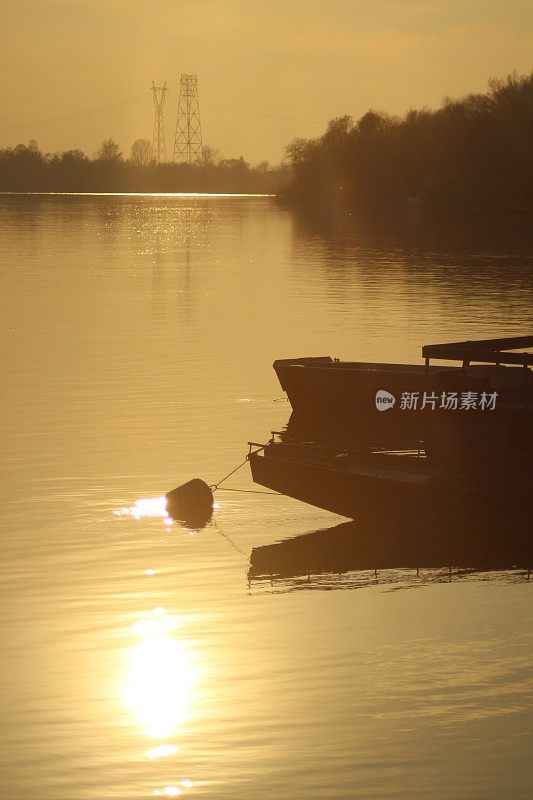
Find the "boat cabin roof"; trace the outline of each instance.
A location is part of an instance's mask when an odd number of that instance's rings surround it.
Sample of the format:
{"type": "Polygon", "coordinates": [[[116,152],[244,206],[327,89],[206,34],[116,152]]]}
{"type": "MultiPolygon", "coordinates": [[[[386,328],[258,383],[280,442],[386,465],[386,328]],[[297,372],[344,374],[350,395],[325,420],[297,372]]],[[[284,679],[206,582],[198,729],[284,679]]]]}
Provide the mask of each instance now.
{"type": "Polygon", "coordinates": [[[533,353],[523,352],[511,352],[524,348],[533,348],[533,335],[527,336],[510,337],[479,340],[469,340],[461,342],[427,345],[422,348],[422,354],[428,364],[431,358],[447,360],[461,360],[465,366],[473,361],[482,363],[523,365],[524,367],[533,366],[533,353]]]}

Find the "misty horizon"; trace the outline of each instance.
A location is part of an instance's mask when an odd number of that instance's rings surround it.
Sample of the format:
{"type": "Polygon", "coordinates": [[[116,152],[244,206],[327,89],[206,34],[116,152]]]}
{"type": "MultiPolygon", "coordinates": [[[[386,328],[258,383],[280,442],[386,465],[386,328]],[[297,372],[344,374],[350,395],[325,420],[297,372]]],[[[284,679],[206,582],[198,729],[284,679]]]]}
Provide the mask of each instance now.
{"type": "MultiPolygon", "coordinates": [[[[30,136],[27,142],[13,141],[9,144],[5,145],[4,149],[24,145],[35,148],[42,152],[52,156],[58,155],[62,152],[79,152],[91,159],[98,159],[103,145],[107,142],[113,142],[116,146],[116,152],[120,154],[120,159],[136,161],[132,150],[139,142],[148,142],[152,148],[153,142],[153,135],[149,130],[145,136],[136,138],[128,145],[124,146],[112,135],[106,135],[95,147],[91,152],[77,146],[64,150],[48,151],[41,147],[40,143],[35,136],[30,136]]],[[[222,152],[209,141],[203,141],[204,157],[213,162],[227,162],[244,161],[253,168],[266,169],[277,169],[287,163],[287,151],[290,147],[291,142],[286,142],[283,147],[283,151],[278,161],[271,162],[267,159],[261,159],[256,162],[248,159],[245,152],[229,156],[222,152]]],[[[468,99],[472,94],[459,97],[443,97],[437,106],[431,107],[415,108],[412,104],[406,114],[392,114],[385,109],[378,109],[372,106],[367,109],[365,113],[375,113],[399,120],[413,112],[422,113],[433,113],[451,102],[461,102],[468,99]]],[[[168,164],[182,164],[187,162],[173,157],[175,146],[174,142],[176,135],[174,127],[168,125],[168,111],[164,119],[165,129],[165,139],[167,155],[161,162],[168,164]]],[[[506,76],[488,76],[483,92],[490,84],[504,79],[521,78],[526,77],[518,75],[518,70],[514,70],[506,76]]],[[[346,111],[329,120],[325,120],[323,127],[318,136],[323,136],[332,120],[354,115],[346,111]]],[[[151,103],[151,88],[147,98],[151,103]]],[[[152,108],[152,126],[154,123],[154,113],[152,108]]],[[[0,140],[3,132],[0,128],[0,140]]],[[[294,139],[302,138],[299,134],[294,139]]],[[[202,161],[202,155],[197,160],[202,161]]]]}
{"type": "Polygon", "coordinates": [[[260,3],[220,4],[207,0],[181,13],[165,0],[152,4],[148,19],[141,4],[130,4],[127,11],[119,0],[104,6],[100,3],[29,2],[4,4],[2,50],[5,68],[1,74],[4,115],[0,131],[0,148],[35,138],[45,153],[79,148],[91,156],[104,138],[114,137],[125,152],[137,138],[151,138],[153,115],[149,85],[166,81],[169,88],[165,120],[169,140],[174,134],[180,72],[198,73],[200,106],[205,141],[228,158],[244,157],[252,163],[281,161],[284,146],[296,136],[314,138],[322,133],[328,120],[349,113],[356,119],[370,109],[403,116],[411,108],[436,108],[446,96],[458,97],[485,90],[488,78],[530,71],[533,48],[533,12],[530,4],[515,0],[502,7],[476,2],[464,4],[439,0],[422,5],[414,0],[400,5],[383,0],[369,8],[363,2],[340,3],[324,17],[322,2],[270,3],[267,9],[260,3]],[[33,19],[30,32],[26,20],[33,19]]]}

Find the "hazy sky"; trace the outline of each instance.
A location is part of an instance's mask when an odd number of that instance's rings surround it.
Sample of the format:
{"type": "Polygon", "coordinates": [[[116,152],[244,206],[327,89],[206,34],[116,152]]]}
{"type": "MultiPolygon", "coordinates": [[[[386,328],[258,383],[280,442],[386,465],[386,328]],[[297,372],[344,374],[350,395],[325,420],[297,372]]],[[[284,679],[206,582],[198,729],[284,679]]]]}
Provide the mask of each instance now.
{"type": "Polygon", "coordinates": [[[152,136],[152,101],[149,89],[153,80],[169,85],[165,117],[167,153],[172,149],[180,72],[198,73],[203,139],[227,157],[243,155],[253,163],[263,160],[280,161],[284,146],[295,136],[311,137],[321,134],[328,119],[348,112],[357,118],[370,107],[400,114],[410,107],[437,106],[444,95],[457,96],[485,89],[489,77],[531,71],[533,48],[533,2],[527,0],[305,0],[37,0],[2,0],[0,80],[3,112],[0,124],[0,147],[35,138],[45,152],[79,147],[92,155],[102,138],[114,137],[127,155],[133,139],[152,136]]]}

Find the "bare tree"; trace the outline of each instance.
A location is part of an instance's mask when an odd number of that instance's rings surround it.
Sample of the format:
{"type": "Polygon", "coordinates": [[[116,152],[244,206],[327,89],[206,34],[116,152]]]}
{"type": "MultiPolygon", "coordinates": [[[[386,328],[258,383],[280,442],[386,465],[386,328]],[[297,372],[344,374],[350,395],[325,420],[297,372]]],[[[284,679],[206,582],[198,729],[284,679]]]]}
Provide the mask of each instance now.
{"type": "Polygon", "coordinates": [[[148,165],[154,161],[154,154],[152,145],[149,140],[140,138],[134,141],[131,148],[131,153],[130,155],[131,161],[134,165],[143,167],[148,165]]]}
{"type": "Polygon", "coordinates": [[[102,141],[96,155],[97,159],[108,162],[115,161],[120,161],[122,158],[122,152],[121,152],[118,144],[111,138],[102,141]]]}
{"type": "Polygon", "coordinates": [[[203,145],[201,153],[196,163],[202,168],[205,169],[212,167],[217,166],[220,161],[220,156],[219,151],[214,148],[207,145],[203,145]]]}

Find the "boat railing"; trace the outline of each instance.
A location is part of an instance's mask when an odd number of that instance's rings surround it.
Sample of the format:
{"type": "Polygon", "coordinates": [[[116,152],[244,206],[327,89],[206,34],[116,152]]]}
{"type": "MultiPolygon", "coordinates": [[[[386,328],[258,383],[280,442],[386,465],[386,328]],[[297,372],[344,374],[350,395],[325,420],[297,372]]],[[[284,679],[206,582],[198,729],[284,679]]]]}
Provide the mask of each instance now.
{"type": "MultiPolygon", "coordinates": [[[[250,449],[248,458],[257,455],[272,445],[276,447],[286,444],[302,447],[299,456],[305,455],[305,451],[313,448],[312,464],[318,461],[329,467],[343,471],[355,466],[359,468],[363,465],[370,476],[376,479],[390,479],[392,474],[419,474],[424,481],[431,476],[446,480],[457,488],[461,488],[465,480],[464,488],[474,488],[482,486],[497,494],[502,490],[502,477],[506,480],[505,492],[521,494],[525,491],[530,492],[533,486],[533,475],[531,471],[531,461],[528,466],[521,460],[522,454],[508,454],[510,459],[514,456],[518,459],[501,462],[501,459],[487,460],[486,456],[482,459],[483,471],[479,470],[479,462],[470,458],[464,459],[464,453],[458,458],[456,454],[448,458],[428,459],[424,453],[413,449],[368,448],[364,451],[344,451],[338,448],[334,459],[331,452],[321,453],[322,448],[315,443],[307,441],[276,441],[276,436],[283,436],[283,432],[273,431],[271,439],[265,444],[249,442],[250,449]],[[339,455],[347,458],[339,460],[339,455]],[[508,487],[512,480],[512,490],[508,487]]],[[[288,457],[290,461],[291,450],[289,449],[288,457]]]]}
{"type": "Polygon", "coordinates": [[[298,437],[293,436],[284,431],[271,431],[271,439],[265,444],[261,444],[249,442],[251,452],[252,446],[257,448],[256,452],[262,450],[269,444],[278,442],[303,447],[320,447],[331,450],[335,450],[353,455],[386,455],[409,456],[413,458],[443,462],[478,462],[498,464],[504,463],[510,468],[531,468],[533,457],[531,453],[527,451],[508,450],[485,448],[468,448],[449,445],[435,445],[421,439],[413,440],[410,444],[389,442],[388,444],[374,443],[370,440],[356,439],[347,442],[346,439],[298,437]]]}

